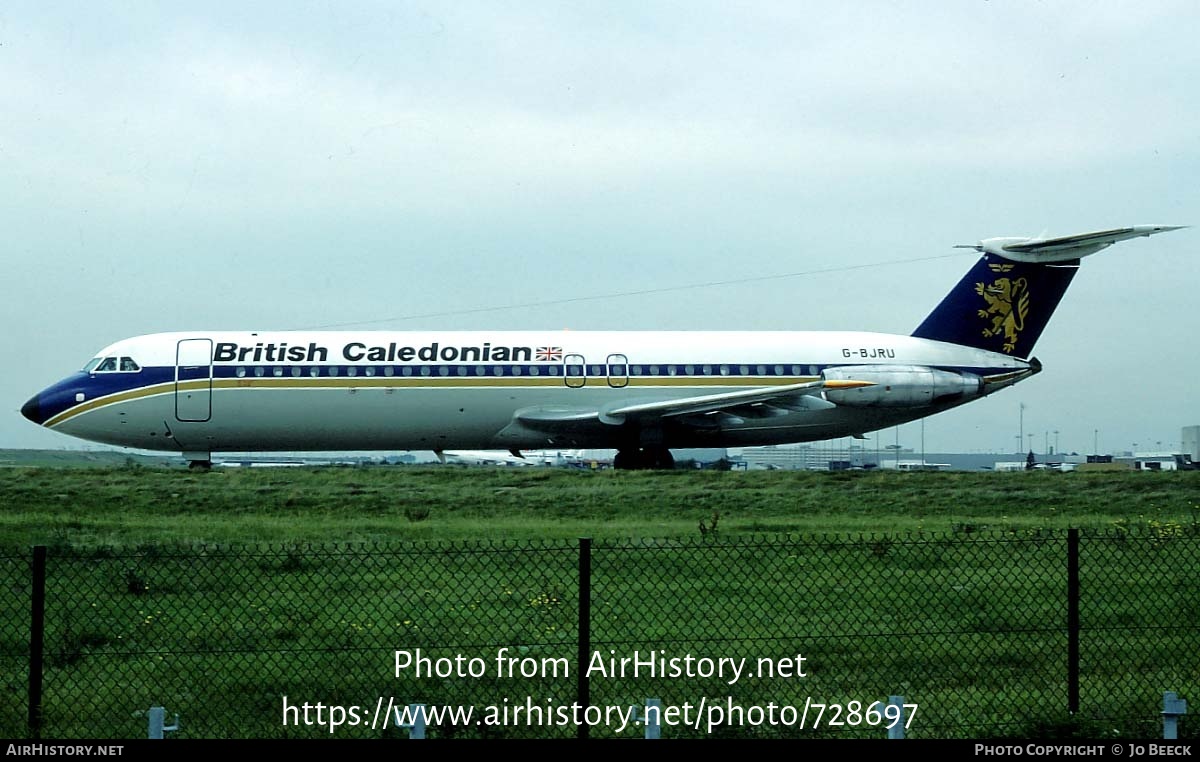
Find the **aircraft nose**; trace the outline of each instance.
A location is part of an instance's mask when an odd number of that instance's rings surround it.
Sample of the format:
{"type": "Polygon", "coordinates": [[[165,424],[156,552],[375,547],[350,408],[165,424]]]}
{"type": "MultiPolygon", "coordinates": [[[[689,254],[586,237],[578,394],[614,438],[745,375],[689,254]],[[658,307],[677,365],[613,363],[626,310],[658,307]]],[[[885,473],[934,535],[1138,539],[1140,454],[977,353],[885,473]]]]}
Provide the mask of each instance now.
{"type": "Polygon", "coordinates": [[[35,395],[22,406],[21,411],[23,416],[34,423],[39,425],[42,424],[39,397],[35,395]]]}

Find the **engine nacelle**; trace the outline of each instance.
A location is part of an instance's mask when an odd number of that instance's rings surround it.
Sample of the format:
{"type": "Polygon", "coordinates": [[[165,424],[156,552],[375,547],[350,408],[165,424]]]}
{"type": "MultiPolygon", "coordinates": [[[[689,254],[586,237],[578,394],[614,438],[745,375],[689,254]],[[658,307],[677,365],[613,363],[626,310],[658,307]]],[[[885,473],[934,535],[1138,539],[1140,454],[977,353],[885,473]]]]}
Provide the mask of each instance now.
{"type": "Polygon", "coordinates": [[[979,396],[983,387],[982,379],[975,374],[943,370],[920,366],[886,365],[829,367],[821,374],[824,381],[839,381],[854,380],[871,382],[873,385],[847,389],[831,389],[823,392],[826,399],[840,406],[859,407],[920,407],[953,400],[965,401],[979,396]]]}

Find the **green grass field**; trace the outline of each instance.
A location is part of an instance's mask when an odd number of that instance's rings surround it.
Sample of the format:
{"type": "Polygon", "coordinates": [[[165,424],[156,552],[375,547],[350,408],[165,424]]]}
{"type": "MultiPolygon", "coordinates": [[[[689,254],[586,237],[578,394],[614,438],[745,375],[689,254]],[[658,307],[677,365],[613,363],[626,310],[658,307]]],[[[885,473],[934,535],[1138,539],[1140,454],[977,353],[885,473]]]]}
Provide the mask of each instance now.
{"type": "Polygon", "coordinates": [[[216,469],[207,473],[135,465],[115,468],[0,468],[0,546],[56,545],[133,547],[167,543],[383,542],[491,538],[671,538],[700,536],[700,521],[710,526],[715,512],[722,536],[766,533],[831,534],[1000,531],[1008,529],[1180,525],[1200,522],[1200,472],[987,473],[803,472],[635,472],[411,466],[243,469],[216,469]]]}
{"type": "MultiPolygon", "coordinates": [[[[388,467],[233,469],[201,473],[133,465],[104,468],[0,468],[0,572],[0,645],[7,696],[0,704],[0,736],[24,734],[30,545],[49,545],[45,667],[47,736],[133,738],[145,734],[145,708],[159,703],[184,717],[183,737],[329,737],[327,727],[281,727],[280,698],[368,706],[378,695],[431,703],[498,704],[507,698],[571,703],[575,676],[552,679],[397,677],[391,671],[393,650],[422,648],[432,655],[493,658],[500,647],[532,657],[574,659],[578,634],[577,537],[593,537],[592,647],[619,657],[636,651],[778,659],[805,652],[813,674],[803,680],[596,678],[592,702],[620,706],[653,696],[675,705],[704,696],[750,705],[883,700],[894,692],[921,706],[911,737],[1152,736],[1163,689],[1193,698],[1200,689],[1200,534],[1199,473],[576,472],[567,470],[388,467]],[[1085,527],[1081,556],[1081,713],[1066,717],[1065,527],[1085,527]]],[[[431,729],[433,736],[563,736],[573,728],[445,726],[431,729]]],[[[807,735],[777,727],[723,725],[711,734],[744,737],[807,735]]],[[[341,727],[334,737],[378,737],[380,731],[341,727]]],[[[827,727],[816,734],[877,736],[879,732],[827,727]]],[[[707,735],[697,729],[673,728],[664,737],[707,735]]]]}

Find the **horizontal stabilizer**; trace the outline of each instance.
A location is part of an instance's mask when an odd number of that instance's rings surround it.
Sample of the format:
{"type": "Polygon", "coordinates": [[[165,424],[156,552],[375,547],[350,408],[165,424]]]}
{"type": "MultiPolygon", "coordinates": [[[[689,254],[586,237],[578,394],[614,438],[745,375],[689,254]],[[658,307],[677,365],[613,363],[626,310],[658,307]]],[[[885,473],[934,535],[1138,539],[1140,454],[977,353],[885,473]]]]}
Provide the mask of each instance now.
{"type": "Polygon", "coordinates": [[[1093,254],[1117,242],[1185,228],[1189,226],[1142,225],[1052,238],[1019,238],[1009,237],[985,239],[974,245],[960,245],[955,248],[973,248],[978,251],[996,255],[1012,261],[1045,264],[1070,261],[1093,254]]]}

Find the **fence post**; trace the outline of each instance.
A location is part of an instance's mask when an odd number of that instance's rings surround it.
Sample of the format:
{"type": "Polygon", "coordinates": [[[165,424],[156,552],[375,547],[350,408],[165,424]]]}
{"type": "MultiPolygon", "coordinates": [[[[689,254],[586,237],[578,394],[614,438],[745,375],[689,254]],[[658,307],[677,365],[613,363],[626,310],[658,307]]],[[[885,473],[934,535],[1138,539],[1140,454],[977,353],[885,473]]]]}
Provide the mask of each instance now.
{"type": "Polygon", "coordinates": [[[897,710],[896,714],[897,718],[896,722],[892,725],[888,727],[887,735],[888,739],[905,739],[904,696],[893,695],[889,697],[888,706],[896,706],[897,710]]]}
{"type": "Polygon", "coordinates": [[[662,704],[661,699],[653,698],[647,699],[643,708],[644,736],[645,739],[661,739],[661,724],[662,704]]]}
{"type": "Polygon", "coordinates": [[[1080,695],[1080,675],[1079,671],[1080,655],[1080,595],[1079,572],[1079,528],[1068,528],[1068,585],[1067,598],[1068,610],[1067,614],[1068,642],[1068,710],[1072,715],[1079,711],[1080,695]]]}
{"type": "MultiPolygon", "coordinates": [[[[577,702],[581,708],[581,715],[586,717],[586,711],[590,701],[590,688],[587,673],[591,650],[590,635],[591,571],[591,538],[579,538],[579,560],[578,650],[577,661],[577,702]]],[[[585,740],[589,738],[590,732],[588,724],[585,720],[577,726],[577,738],[585,740]]]]}
{"type": "Polygon", "coordinates": [[[409,730],[409,739],[426,739],[426,705],[422,703],[413,703],[409,705],[409,715],[411,723],[401,723],[399,717],[393,717],[392,720],[398,728],[409,730]]]}
{"type": "Polygon", "coordinates": [[[641,722],[644,728],[644,738],[652,740],[661,739],[661,725],[662,703],[660,698],[646,698],[641,706],[630,706],[632,721],[641,722]]]}
{"type": "Polygon", "coordinates": [[[148,712],[148,739],[163,739],[165,732],[171,732],[179,730],[180,726],[178,713],[174,715],[174,724],[169,726],[165,725],[165,708],[161,706],[152,706],[148,712]]]}
{"type": "Polygon", "coordinates": [[[35,546],[33,550],[32,567],[32,585],[30,631],[30,655],[28,685],[28,729],[31,738],[37,739],[41,737],[43,714],[42,710],[44,647],[44,620],[46,569],[46,546],[35,546]]]}
{"type": "Polygon", "coordinates": [[[1179,699],[1176,692],[1166,691],[1163,695],[1163,740],[1178,740],[1178,717],[1187,714],[1187,700],[1179,699]]]}

